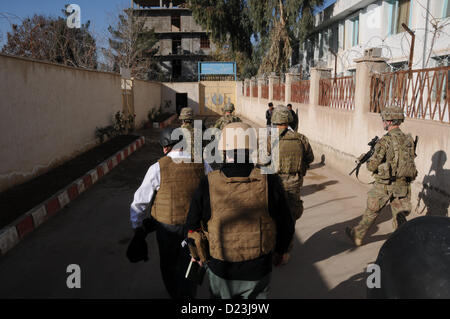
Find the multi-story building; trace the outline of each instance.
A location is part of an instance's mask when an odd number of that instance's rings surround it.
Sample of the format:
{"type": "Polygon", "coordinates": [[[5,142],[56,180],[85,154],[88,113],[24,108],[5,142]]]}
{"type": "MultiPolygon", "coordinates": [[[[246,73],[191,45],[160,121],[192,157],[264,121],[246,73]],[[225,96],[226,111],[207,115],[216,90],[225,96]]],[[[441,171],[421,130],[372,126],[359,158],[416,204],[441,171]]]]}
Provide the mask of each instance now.
{"type": "Polygon", "coordinates": [[[308,40],[300,50],[300,63],[303,69],[307,71],[313,66],[328,67],[334,69],[335,59],[332,50],[337,56],[337,75],[349,75],[355,72],[356,66],[354,60],[363,56],[366,49],[373,48],[381,48],[381,57],[386,58],[389,65],[394,69],[405,69],[408,65],[411,49],[412,36],[402,27],[403,22],[415,33],[414,55],[412,69],[419,69],[445,65],[449,65],[450,49],[450,0],[325,0],[323,6],[315,9],[315,27],[308,40]]]}
{"type": "Polygon", "coordinates": [[[196,23],[192,16],[192,12],[186,6],[186,1],[178,0],[132,0],[134,14],[146,18],[145,27],[149,29],[153,28],[160,41],[155,45],[159,48],[156,57],[163,72],[167,75],[166,80],[171,81],[196,81],[198,76],[198,61],[208,60],[209,55],[214,52],[215,48],[206,31],[196,23]]]}

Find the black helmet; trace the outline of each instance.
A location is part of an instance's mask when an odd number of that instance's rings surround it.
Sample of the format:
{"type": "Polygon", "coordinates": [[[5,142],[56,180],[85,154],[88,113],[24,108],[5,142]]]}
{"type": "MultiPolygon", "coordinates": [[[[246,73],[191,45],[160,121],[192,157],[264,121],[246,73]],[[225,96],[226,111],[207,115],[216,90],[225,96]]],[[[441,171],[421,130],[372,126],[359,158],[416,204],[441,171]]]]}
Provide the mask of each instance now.
{"type": "Polygon", "coordinates": [[[171,146],[181,141],[182,138],[172,139],[172,132],[176,129],[172,127],[168,127],[164,129],[160,134],[159,142],[162,147],[166,147],[171,146]]]}
{"type": "Polygon", "coordinates": [[[375,298],[450,298],[450,224],[450,218],[439,216],[424,216],[410,220],[397,229],[382,246],[375,263],[380,267],[380,280],[381,288],[374,288],[368,289],[368,298],[375,298]]]}

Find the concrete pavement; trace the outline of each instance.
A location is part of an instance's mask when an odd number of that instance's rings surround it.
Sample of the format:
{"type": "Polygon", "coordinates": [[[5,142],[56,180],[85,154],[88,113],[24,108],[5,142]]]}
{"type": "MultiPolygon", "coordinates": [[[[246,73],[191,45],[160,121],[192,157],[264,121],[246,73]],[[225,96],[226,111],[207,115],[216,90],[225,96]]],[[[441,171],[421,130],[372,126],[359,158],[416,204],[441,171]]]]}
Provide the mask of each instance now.
{"type": "MultiPolygon", "coordinates": [[[[158,251],[154,233],[147,238],[150,260],[146,263],[130,264],[125,256],[127,246],[133,235],[129,221],[129,205],[147,170],[162,154],[157,143],[159,131],[150,129],[139,132],[146,136],[146,145],[127,159],[62,211],[27,237],[17,246],[0,259],[0,298],[168,298],[160,276],[158,251]],[[81,289],[68,289],[66,285],[66,267],[71,264],[78,264],[81,268],[81,289]]],[[[318,160],[307,174],[302,191],[304,199],[305,212],[296,225],[296,237],[291,260],[288,265],[274,269],[271,287],[271,298],[365,298],[365,269],[368,263],[373,262],[382,244],[392,230],[389,210],[385,210],[376,226],[369,235],[368,244],[356,249],[350,243],[344,235],[345,226],[356,224],[365,207],[367,185],[360,184],[355,179],[335,172],[319,162],[321,154],[315,154],[318,160]]],[[[200,298],[208,298],[208,283],[206,279],[198,294],[200,298]]]]}

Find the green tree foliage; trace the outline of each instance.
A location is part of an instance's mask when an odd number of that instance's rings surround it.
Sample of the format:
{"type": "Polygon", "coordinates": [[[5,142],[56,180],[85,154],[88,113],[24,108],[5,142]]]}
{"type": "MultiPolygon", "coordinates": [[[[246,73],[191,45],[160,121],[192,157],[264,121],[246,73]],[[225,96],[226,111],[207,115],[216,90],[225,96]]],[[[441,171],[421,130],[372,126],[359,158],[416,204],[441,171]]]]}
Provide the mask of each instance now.
{"type": "Polygon", "coordinates": [[[299,44],[304,42],[308,34],[312,29],[314,25],[314,19],[312,13],[314,7],[322,4],[322,0],[269,0],[265,1],[253,0],[247,0],[251,9],[251,17],[253,22],[253,26],[257,36],[261,40],[258,44],[263,53],[261,63],[258,72],[259,74],[274,72],[279,74],[286,71],[288,68],[293,49],[298,50],[299,44]]]}
{"type": "Polygon", "coordinates": [[[20,25],[16,24],[12,24],[12,32],[7,32],[7,42],[2,49],[2,53],[58,63],[70,66],[93,69],[97,67],[96,41],[89,30],[89,21],[79,29],[67,27],[66,18],[68,14],[62,10],[66,17],[62,17],[54,18],[41,15],[34,15],[33,17],[24,19],[20,25]]]}
{"type": "Polygon", "coordinates": [[[159,73],[159,69],[153,58],[158,49],[154,47],[158,40],[153,29],[149,29],[145,27],[145,19],[140,19],[137,14],[131,14],[127,10],[125,14],[119,15],[117,23],[115,27],[109,26],[108,30],[110,34],[109,43],[109,48],[102,50],[104,55],[109,59],[113,71],[118,73],[121,67],[131,69],[131,76],[136,78],[145,80],[152,79],[158,79],[159,73]]]}
{"type": "Polygon", "coordinates": [[[222,45],[229,44],[231,49],[229,54],[230,58],[235,58],[242,75],[255,75],[257,69],[259,74],[274,72],[279,73],[284,72],[288,68],[293,49],[298,50],[299,44],[305,41],[314,24],[312,12],[314,7],[322,4],[323,0],[189,0],[188,3],[197,22],[211,33],[212,40],[217,44],[222,45]],[[236,59],[240,55],[241,61],[236,59]]]}
{"type": "Polygon", "coordinates": [[[225,47],[227,47],[226,53],[221,53],[223,57],[237,62],[238,70],[241,75],[246,75],[252,67],[253,44],[252,46],[251,38],[253,31],[249,8],[246,1],[238,0],[188,0],[188,7],[192,10],[193,16],[197,23],[209,32],[212,40],[221,50],[225,47]]]}

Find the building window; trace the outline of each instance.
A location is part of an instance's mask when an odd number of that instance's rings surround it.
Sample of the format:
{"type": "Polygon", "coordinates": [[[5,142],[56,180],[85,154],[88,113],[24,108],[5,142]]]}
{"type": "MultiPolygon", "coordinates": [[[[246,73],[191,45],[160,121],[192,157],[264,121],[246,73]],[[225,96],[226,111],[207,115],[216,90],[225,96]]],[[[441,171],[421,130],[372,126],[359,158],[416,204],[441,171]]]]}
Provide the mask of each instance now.
{"type": "Polygon", "coordinates": [[[336,24],[332,26],[330,34],[330,46],[333,51],[333,52],[338,53],[339,49],[339,26],[340,25],[336,24]]]}
{"type": "Polygon", "coordinates": [[[172,14],[171,17],[171,24],[172,32],[179,32],[180,30],[181,21],[180,20],[180,14],[172,14]]]}
{"type": "Polygon", "coordinates": [[[339,24],[339,49],[345,50],[345,22],[339,24]]]}
{"type": "Polygon", "coordinates": [[[201,35],[200,42],[200,48],[210,48],[210,40],[208,36],[206,35],[201,35]]]}
{"type": "Polygon", "coordinates": [[[395,34],[400,33],[405,31],[401,24],[405,23],[408,27],[410,25],[411,5],[411,0],[395,0],[390,2],[390,15],[391,19],[390,20],[389,30],[389,34],[395,34]]]}
{"type": "Polygon", "coordinates": [[[407,61],[403,61],[401,62],[391,63],[390,65],[393,72],[397,71],[408,70],[408,63],[407,61]]]}
{"type": "Polygon", "coordinates": [[[182,54],[181,51],[181,37],[176,37],[172,38],[172,54],[182,54]]]}
{"type": "MultiPolygon", "coordinates": [[[[440,97],[441,102],[444,104],[447,98],[447,95],[449,91],[449,87],[450,71],[438,70],[435,74],[437,79],[430,84],[427,85],[433,85],[432,92],[432,100],[435,101],[439,99],[438,97],[440,97]],[[440,92],[440,95],[437,93],[440,92]]],[[[435,61],[435,65],[437,68],[450,66],[450,55],[445,55],[443,56],[435,57],[431,58],[435,61]]]]}
{"type": "Polygon", "coordinates": [[[352,46],[355,46],[359,44],[359,16],[351,20],[352,26],[352,46]]]}
{"type": "Polygon", "coordinates": [[[173,60],[172,65],[172,80],[177,80],[180,78],[182,71],[182,65],[181,60],[173,60]]]}
{"type": "Polygon", "coordinates": [[[443,11],[443,18],[446,18],[450,16],[450,0],[444,0],[443,11]]]}

